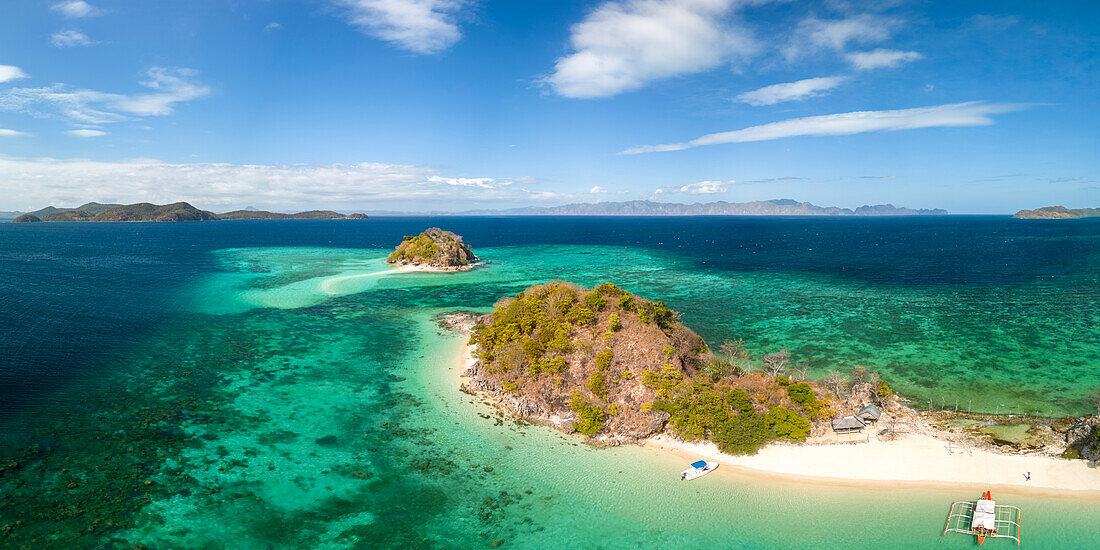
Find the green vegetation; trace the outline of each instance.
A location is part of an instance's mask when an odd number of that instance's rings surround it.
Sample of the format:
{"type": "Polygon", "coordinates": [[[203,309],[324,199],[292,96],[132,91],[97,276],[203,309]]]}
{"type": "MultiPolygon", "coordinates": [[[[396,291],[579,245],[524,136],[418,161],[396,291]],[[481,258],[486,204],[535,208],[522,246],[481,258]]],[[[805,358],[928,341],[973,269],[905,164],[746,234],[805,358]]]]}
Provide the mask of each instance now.
{"type": "Polygon", "coordinates": [[[877,389],[877,393],[880,399],[884,400],[893,395],[893,392],[889,385],[884,381],[880,381],[877,389]]]}
{"type": "Polygon", "coordinates": [[[592,374],[586,387],[595,395],[606,401],[608,396],[607,381],[606,375],[601,371],[597,371],[592,374]]]}
{"type": "Polygon", "coordinates": [[[613,353],[611,349],[606,349],[596,354],[596,365],[598,370],[605,372],[609,370],[611,362],[613,358],[613,353]]]}
{"type": "Polygon", "coordinates": [[[23,214],[13,219],[13,223],[30,223],[40,222],[44,221],[37,216],[33,214],[23,214]]]}
{"type": "Polygon", "coordinates": [[[621,321],[616,313],[611,313],[609,317],[609,327],[611,331],[619,331],[622,327],[621,321]]]}
{"type": "MultiPolygon", "coordinates": [[[[664,411],[670,415],[669,424],[678,435],[687,439],[708,439],[716,443],[720,450],[733,454],[750,454],[776,438],[803,441],[811,429],[811,420],[788,408],[775,406],[765,413],[757,412],[752,398],[740,388],[726,390],[712,382],[687,379],[669,366],[657,372],[648,370],[643,373],[643,383],[655,390],[657,398],[651,405],[652,410],[664,411]]],[[[811,387],[803,383],[787,387],[812,407],[817,403],[811,387]]]]}
{"type": "Polygon", "coordinates": [[[412,261],[418,258],[432,258],[442,250],[437,246],[432,238],[425,233],[422,233],[416,236],[405,236],[400,246],[395,251],[388,255],[387,262],[391,263],[395,263],[403,260],[412,261]]]}
{"type": "Polygon", "coordinates": [[[463,243],[461,237],[452,232],[432,227],[415,236],[405,236],[403,240],[387,258],[387,263],[396,264],[427,265],[438,267],[460,267],[467,266],[477,259],[473,254],[468,246],[463,243]]]}
{"type": "Polygon", "coordinates": [[[569,404],[570,409],[574,411],[579,417],[578,421],[574,423],[573,428],[580,433],[591,436],[596,434],[603,429],[606,416],[605,410],[587,401],[579,392],[575,391],[569,404]]]}

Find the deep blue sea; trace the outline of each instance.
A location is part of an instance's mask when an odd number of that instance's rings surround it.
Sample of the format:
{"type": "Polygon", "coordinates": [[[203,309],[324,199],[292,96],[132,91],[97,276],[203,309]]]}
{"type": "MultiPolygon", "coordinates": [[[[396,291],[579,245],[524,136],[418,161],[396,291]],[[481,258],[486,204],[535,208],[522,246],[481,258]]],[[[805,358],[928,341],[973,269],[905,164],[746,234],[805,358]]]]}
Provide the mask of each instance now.
{"type": "MultiPolygon", "coordinates": [[[[1018,220],[1007,217],[952,216],[900,218],[530,218],[378,218],[362,221],[251,221],[152,224],[72,223],[0,224],[0,548],[17,543],[38,547],[358,547],[464,547],[458,541],[506,540],[535,547],[549,534],[585,533],[583,525],[553,523],[575,504],[565,489],[491,469],[474,448],[482,443],[446,431],[448,408],[428,414],[436,386],[417,383],[417,361],[430,360],[442,337],[432,335],[432,319],[451,310],[487,311],[497,298],[558,277],[586,285],[609,281],[683,312],[683,321],[713,344],[741,337],[756,356],[783,348],[818,376],[862,364],[878,371],[899,393],[932,408],[961,403],[977,411],[1055,416],[1087,413],[1084,396],[1100,383],[1100,220],[1018,220]],[[381,262],[388,248],[432,225],[462,234],[487,264],[469,273],[388,276],[381,262]],[[250,520],[220,531],[213,525],[246,517],[250,520]],[[393,481],[397,471],[423,476],[393,481]]],[[[752,530],[739,533],[755,547],[771,547],[775,540],[752,530]]],[[[624,513],[614,529],[631,531],[634,512],[624,513]]],[[[690,545],[696,535],[680,533],[663,541],[690,545]]],[[[579,545],[620,546],[591,536],[579,545]]],[[[620,538],[626,547],[644,539],[620,538]]]]}

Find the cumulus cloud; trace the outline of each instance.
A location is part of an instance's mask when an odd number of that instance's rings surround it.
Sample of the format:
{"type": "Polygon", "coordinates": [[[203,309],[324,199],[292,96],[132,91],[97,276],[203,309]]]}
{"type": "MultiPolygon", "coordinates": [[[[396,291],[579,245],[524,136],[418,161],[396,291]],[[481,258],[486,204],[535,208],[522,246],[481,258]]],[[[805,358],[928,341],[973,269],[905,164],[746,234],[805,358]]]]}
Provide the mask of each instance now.
{"type": "Polygon", "coordinates": [[[795,101],[819,96],[843,83],[848,78],[840,76],[811,78],[787,83],[776,84],[740,94],[735,99],[740,102],[756,106],[764,106],[789,101],[795,101]]]}
{"type": "Polygon", "coordinates": [[[606,193],[609,191],[605,188],[597,185],[598,186],[593,186],[589,191],[590,194],[601,194],[606,193]]]}
{"type": "Polygon", "coordinates": [[[708,134],[687,142],[641,146],[625,150],[620,154],[633,154],[682,150],[700,146],[772,140],[800,136],[846,135],[878,131],[893,131],[935,127],[955,127],[992,125],[994,121],[991,115],[1026,109],[1027,104],[969,102],[907,109],[875,111],[861,111],[791,119],[727,132],[708,134]]]}
{"type": "Polygon", "coordinates": [[[82,0],[74,0],[57,3],[51,6],[51,9],[61,14],[66,17],[73,18],[82,18],[97,15],[99,10],[86,2],[82,0]]]}
{"type": "Polygon", "coordinates": [[[0,92],[0,110],[21,111],[43,116],[60,116],[80,123],[101,124],[127,120],[133,117],[160,116],[172,114],[175,104],[203,97],[209,94],[209,89],[195,80],[196,72],[186,69],[172,69],[153,67],[147,73],[147,80],[140,84],[154,91],[149,93],[129,94],[109,93],[84,89],[74,89],[62,84],[36,88],[13,88],[0,92]]]}
{"type": "Polygon", "coordinates": [[[681,186],[662,187],[656,190],[654,195],[658,195],[668,193],[683,193],[696,195],[703,194],[716,194],[725,192],[729,185],[737,185],[734,181],[725,182],[719,181],[711,181],[707,180],[681,186]]]}
{"type": "Polygon", "coordinates": [[[893,68],[905,63],[917,60],[923,57],[920,53],[909,51],[900,51],[884,49],[879,48],[872,51],[864,52],[857,52],[846,55],[846,59],[851,63],[854,68],[861,70],[868,70],[882,68],[893,68]]]}
{"type": "Polygon", "coordinates": [[[9,65],[0,65],[0,83],[27,77],[27,75],[18,67],[9,65]]]}
{"type": "Polygon", "coordinates": [[[65,30],[54,33],[51,38],[51,44],[57,47],[72,47],[92,45],[94,42],[81,32],[77,30],[65,30]]]}
{"type": "Polygon", "coordinates": [[[66,131],[67,134],[77,137],[86,138],[97,137],[102,136],[107,134],[107,132],[99,130],[91,129],[75,129],[73,130],[66,131]]]}
{"type": "Polygon", "coordinates": [[[3,128],[0,128],[0,136],[15,136],[22,135],[25,133],[16,130],[3,128]]]}
{"type": "Polygon", "coordinates": [[[86,160],[16,159],[0,157],[0,196],[20,198],[21,204],[9,205],[15,208],[37,208],[45,204],[78,204],[91,200],[129,203],[144,201],[158,203],[187,200],[202,208],[233,209],[248,205],[283,210],[318,208],[365,208],[396,202],[423,204],[435,201],[443,205],[489,201],[534,201],[557,200],[568,196],[533,187],[538,184],[529,178],[451,177],[429,167],[376,163],[309,165],[251,165],[206,163],[178,164],[145,159],[125,162],[105,162],[86,160]]]}
{"type": "Polygon", "coordinates": [[[738,3],[734,0],[618,0],[604,3],[571,28],[570,44],[573,52],[556,60],[553,72],[543,79],[558,95],[571,98],[593,98],[610,96],[640,88],[654,81],[707,70],[728,62],[747,57],[756,50],[756,44],[748,32],[729,21],[729,16],[738,3]]]}
{"type": "Polygon", "coordinates": [[[893,29],[900,24],[900,20],[877,15],[863,14],[842,19],[826,20],[810,17],[801,21],[793,33],[790,41],[784,50],[784,54],[789,61],[807,54],[811,54],[826,50],[841,51],[851,44],[875,43],[889,38],[893,29]]]}
{"type": "Polygon", "coordinates": [[[342,6],[350,23],[366,34],[385,41],[407,51],[420,54],[436,54],[446,50],[459,41],[461,33],[455,20],[459,12],[468,4],[468,0],[336,0],[342,6]]]}

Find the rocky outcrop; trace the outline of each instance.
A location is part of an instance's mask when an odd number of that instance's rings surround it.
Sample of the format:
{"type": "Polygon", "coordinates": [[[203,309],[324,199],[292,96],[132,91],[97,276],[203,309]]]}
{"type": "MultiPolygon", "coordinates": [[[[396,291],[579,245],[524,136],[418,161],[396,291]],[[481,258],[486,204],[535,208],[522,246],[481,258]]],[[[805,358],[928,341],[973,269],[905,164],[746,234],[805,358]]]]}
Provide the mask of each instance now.
{"type": "Polygon", "coordinates": [[[1065,431],[1065,440],[1067,447],[1077,450],[1082,458],[1094,462],[1100,462],[1100,416],[1094,415],[1088,415],[1078,419],[1065,431]]]}
{"type": "Polygon", "coordinates": [[[478,260],[472,252],[469,246],[464,243],[462,237],[452,232],[432,227],[415,236],[406,236],[403,240],[387,258],[387,263],[398,265],[420,266],[436,268],[459,269],[466,268],[478,260]]]}

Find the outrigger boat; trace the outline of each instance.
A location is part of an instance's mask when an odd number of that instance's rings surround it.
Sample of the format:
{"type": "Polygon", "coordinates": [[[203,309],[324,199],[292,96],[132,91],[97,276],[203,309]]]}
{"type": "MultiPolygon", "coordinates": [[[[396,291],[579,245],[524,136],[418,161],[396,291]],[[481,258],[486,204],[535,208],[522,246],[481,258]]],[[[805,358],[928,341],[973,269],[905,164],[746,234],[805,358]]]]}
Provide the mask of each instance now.
{"type": "Polygon", "coordinates": [[[996,538],[1000,537],[1014,539],[1020,547],[1021,520],[1023,512],[1015,506],[999,505],[992,499],[990,491],[986,491],[984,495],[975,502],[962,501],[952,503],[943,535],[952,532],[974,535],[977,539],[979,547],[985,542],[986,538],[996,538]]]}
{"type": "Polygon", "coordinates": [[[718,467],[718,462],[696,461],[690,465],[691,467],[683,471],[681,475],[681,480],[690,480],[695,479],[713,471],[718,467]]]}

